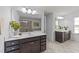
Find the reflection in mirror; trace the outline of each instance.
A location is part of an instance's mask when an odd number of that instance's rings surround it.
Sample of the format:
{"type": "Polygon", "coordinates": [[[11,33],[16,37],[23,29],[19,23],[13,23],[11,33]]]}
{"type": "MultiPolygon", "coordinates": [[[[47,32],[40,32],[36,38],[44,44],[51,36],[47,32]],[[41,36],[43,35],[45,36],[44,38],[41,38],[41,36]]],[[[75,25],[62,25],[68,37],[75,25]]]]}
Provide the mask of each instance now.
{"type": "Polygon", "coordinates": [[[35,11],[35,10],[30,9],[32,13],[27,13],[30,12],[29,9],[26,8],[26,9],[23,8],[18,10],[17,8],[12,8],[12,20],[15,20],[18,21],[21,24],[21,29],[19,30],[20,32],[41,31],[41,15],[38,13],[38,11],[35,11]],[[22,10],[23,10],[23,13],[22,10]],[[27,10],[26,10],[27,9],[27,10]],[[28,11],[28,12],[27,12],[28,11]],[[32,11],[33,11],[33,12],[32,11]]]}
{"type": "Polygon", "coordinates": [[[63,17],[58,16],[55,20],[56,29],[59,30],[68,30],[69,28],[67,20],[63,17]]]}
{"type": "Polygon", "coordinates": [[[57,30],[58,28],[58,24],[59,26],[58,21],[59,20],[55,20],[55,26],[57,30]]]}
{"type": "Polygon", "coordinates": [[[38,19],[28,18],[19,18],[21,19],[20,22],[20,23],[22,27],[20,30],[20,32],[24,32],[33,31],[41,30],[41,21],[40,20],[42,19],[38,19]]]}

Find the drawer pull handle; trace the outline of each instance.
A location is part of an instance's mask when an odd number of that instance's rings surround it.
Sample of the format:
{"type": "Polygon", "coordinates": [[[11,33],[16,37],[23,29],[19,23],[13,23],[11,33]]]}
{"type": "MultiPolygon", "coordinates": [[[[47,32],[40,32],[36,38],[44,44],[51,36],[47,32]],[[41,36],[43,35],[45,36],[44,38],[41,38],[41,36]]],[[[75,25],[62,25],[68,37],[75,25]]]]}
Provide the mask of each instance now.
{"type": "Polygon", "coordinates": [[[16,48],[11,48],[12,50],[16,48]]]}
{"type": "Polygon", "coordinates": [[[34,44],[34,42],[29,43],[32,44],[34,44]]]}
{"type": "Polygon", "coordinates": [[[15,43],[12,43],[13,46],[15,43]]]}

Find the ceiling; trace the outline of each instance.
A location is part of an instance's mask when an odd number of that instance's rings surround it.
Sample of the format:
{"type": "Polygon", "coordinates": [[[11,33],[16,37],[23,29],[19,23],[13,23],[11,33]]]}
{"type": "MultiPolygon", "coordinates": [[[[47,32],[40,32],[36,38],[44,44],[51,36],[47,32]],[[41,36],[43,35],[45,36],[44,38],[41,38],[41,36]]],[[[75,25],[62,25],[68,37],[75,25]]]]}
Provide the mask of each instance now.
{"type": "Polygon", "coordinates": [[[79,11],[79,6],[38,6],[40,7],[37,6],[32,8],[37,8],[43,10],[48,13],[52,13],[52,12],[56,14],[57,15],[66,15],[73,12],[78,11],[79,11]]]}
{"type": "Polygon", "coordinates": [[[67,15],[68,14],[79,10],[79,7],[77,6],[52,6],[50,7],[46,7],[45,11],[50,12],[52,12],[58,15],[67,15]]]}
{"type": "Polygon", "coordinates": [[[33,9],[45,11],[47,13],[55,13],[57,15],[67,15],[68,14],[79,10],[79,6],[23,6],[21,7],[32,8],[33,9]]]}

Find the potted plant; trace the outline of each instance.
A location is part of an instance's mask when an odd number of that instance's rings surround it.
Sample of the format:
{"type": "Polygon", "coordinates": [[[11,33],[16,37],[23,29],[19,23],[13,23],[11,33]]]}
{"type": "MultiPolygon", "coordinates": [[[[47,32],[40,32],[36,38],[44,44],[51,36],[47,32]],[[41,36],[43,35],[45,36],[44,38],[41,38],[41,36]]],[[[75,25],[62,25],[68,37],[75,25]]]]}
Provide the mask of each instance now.
{"type": "Polygon", "coordinates": [[[14,35],[17,35],[17,30],[21,28],[21,27],[20,23],[19,23],[15,21],[11,21],[10,24],[10,25],[14,30],[14,35]]]}

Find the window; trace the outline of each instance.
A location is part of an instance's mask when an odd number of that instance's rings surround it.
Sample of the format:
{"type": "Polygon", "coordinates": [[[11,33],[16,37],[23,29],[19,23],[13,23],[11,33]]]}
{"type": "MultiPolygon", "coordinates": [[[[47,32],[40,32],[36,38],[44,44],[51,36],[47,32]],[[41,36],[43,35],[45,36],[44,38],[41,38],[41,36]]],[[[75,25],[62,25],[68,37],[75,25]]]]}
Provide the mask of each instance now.
{"type": "Polygon", "coordinates": [[[74,20],[74,33],[79,33],[79,17],[76,17],[74,20]]]}

